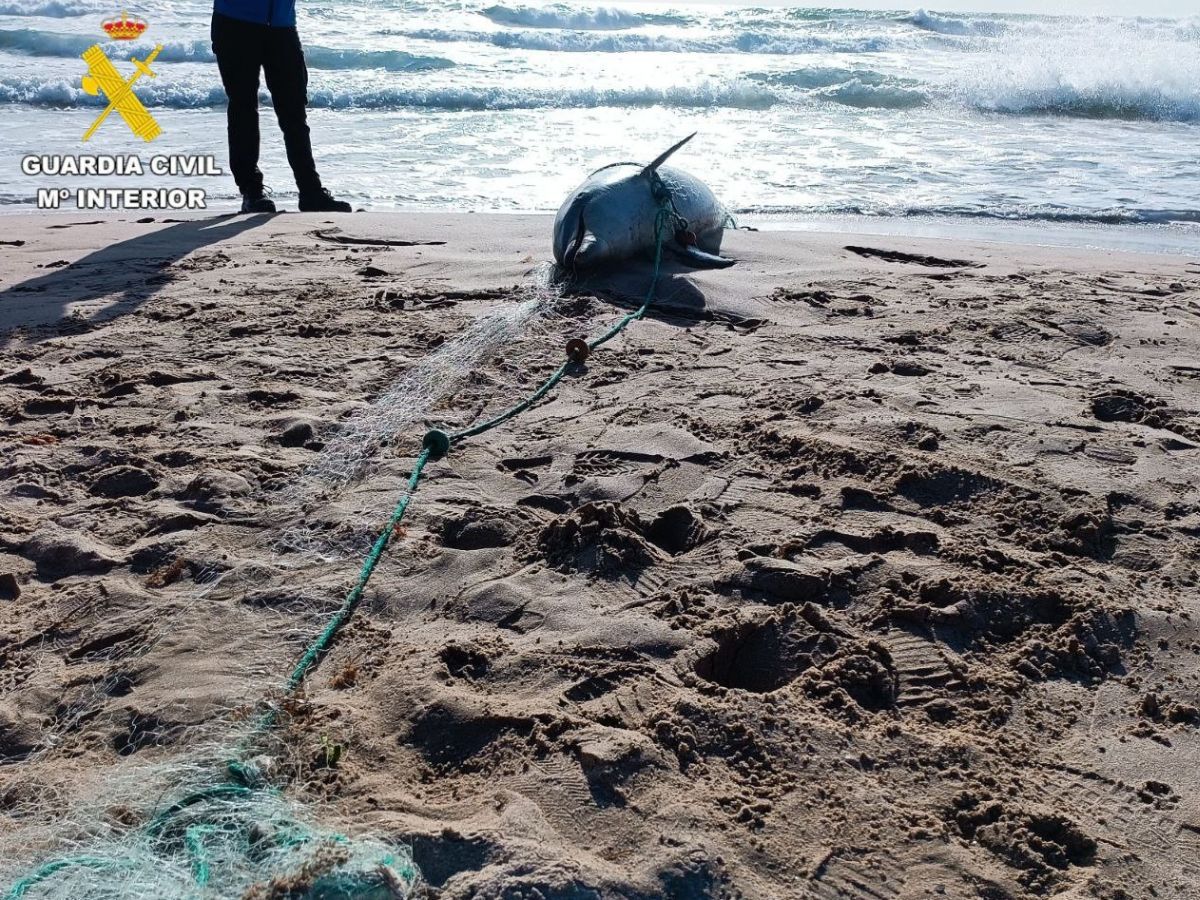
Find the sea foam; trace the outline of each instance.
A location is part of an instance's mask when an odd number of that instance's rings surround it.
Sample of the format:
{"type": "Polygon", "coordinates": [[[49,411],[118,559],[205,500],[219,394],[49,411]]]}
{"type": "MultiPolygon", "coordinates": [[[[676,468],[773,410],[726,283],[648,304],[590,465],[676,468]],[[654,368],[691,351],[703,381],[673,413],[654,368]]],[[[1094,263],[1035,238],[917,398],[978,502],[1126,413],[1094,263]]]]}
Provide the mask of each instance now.
{"type": "Polygon", "coordinates": [[[95,3],[81,2],[77,0],[9,0],[0,3],[0,16],[13,16],[65,18],[95,13],[109,8],[95,3]]]}
{"type": "Polygon", "coordinates": [[[1052,32],[1012,32],[1000,40],[977,46],[977,58],[963,68],[949,94],[975,109],[1013,114],[1050,114],[1077,117],[1188,122],[1200,121],[1200,44],[1169,39],[1170,32],[1158,26],[1108,20],[1093,20],[1052,32]]]}
{"type": "Polygon", "coordinates": [[[928,12],[923,9],[919,9],[904,21],[919,29],[944,35],[963,36],[998,35],[1005,31],[1007,26],[1002,22],[994,19],[960,15],[951,15],[928,12]]]}
{"type": "MultiPolygon", "coordinates": [[[[392,72],[435,70],[455,66],[452,61],[438,57],[417,55],[398,50],[371,50],[330,48],[319,46],[305,46],[306,62],[310,68],[335,70],[350,69],[381,69],[392,72]]],[[[26,29],[0,30],[0,50],[29,56],[73,58],[80,55],[98,40],[86,35],[62,34],[26,29]]],[[[214,62],[209,39],[164,42],[156,60],[163,62],[214,62]]],[[[127,60],[134,57],[144,60],[153,48],[151,44],[142,42],[100,42],[110,59],[127,60]]]]}
{"type": "Polygon", "coordinates": [[[500,25],[534,28],[579,30],[615,30],[630,29],[650,25],[685,24],[691,20],[684,15],[647,13],[611,7],[603,7],[582,9],[568,7],[561,4],[543,7],[494,5],[480,11],[483,16],[500,25]]]}
{"type": "Polygon", "coordinates": [[[380,34],[445,43],[469,43],[490,44],[501,48],[587,53],[656,52],[709,54],[734,53],[789,55],[832,53],[848,54],[882,52],[892,47],[892,41],[883,36],[841,37],[808,34],[787,35],[761,31],[737,31],[713,35],[709,38],[689,37],[664,34],[623,33],[617,34],[580,31],[482,31],[433,28],[420,28],[400,32],[385,31],[380,34]]]}
{"type": "MultiPolygon", "coordinates": [[[[309,85],[309,106],[314,108],[378,110],[412,108],[451,110],[504,110],[570,108],[635,108],[646,107],[763,109],[772,106],[779,98],[763,86],[745,79],[709,79],[698,83],[672,86],[586,87],[571,89],[491,86],[485,87],[456,86],[422,87],[409,84],[378,88],[363,87],[346,88],[309,85]]],[[[88,95],[66,79],[45,79],[29,76],[10,77],[0,80],[0,103],[22,103],[38,107],[104,106],[104,99],[88,95]]],[[[177,79],[169,83],[153,82],[139,88],[138,96],[146,106],[188,109],[225,105],[225,95],[218,82],[206,79],[177,79]]],[[[270,99],[265,92],[259,96],[264,104],[270,99]]]]}
{"type": "Polygon", "coordinates": [[[900,79],[866,68],[821,67],[817,66],[782,72],[749,74],[751,79],[777,88],[781,100],[787,97],[798,102],[827,102],[855,108],[908,110],[923,106],[931,101],[930,95],[914,80],[900,79]]]}

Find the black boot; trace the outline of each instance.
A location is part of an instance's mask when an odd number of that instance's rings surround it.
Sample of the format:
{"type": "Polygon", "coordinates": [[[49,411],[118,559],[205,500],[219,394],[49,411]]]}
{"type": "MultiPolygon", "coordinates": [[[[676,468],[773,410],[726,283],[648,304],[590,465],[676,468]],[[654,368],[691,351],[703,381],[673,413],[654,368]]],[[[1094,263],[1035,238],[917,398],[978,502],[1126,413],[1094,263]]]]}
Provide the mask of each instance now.
{"type": "Polygon", "coordinates": [[[245,214],[258,213],[276,213],[276,207],[273,201],[261,191],[256,194],[244,194],[241,207],[241,213],[245,214]]]}
{"type": "Polygon", "coordinates": [[[347,202],[336,200],[327,189],[322,188],[318,191],[300,194],[299,201],[299,211],[304,212],[338,212],[347,213],[352,212],[351,205],[347,202]]]}

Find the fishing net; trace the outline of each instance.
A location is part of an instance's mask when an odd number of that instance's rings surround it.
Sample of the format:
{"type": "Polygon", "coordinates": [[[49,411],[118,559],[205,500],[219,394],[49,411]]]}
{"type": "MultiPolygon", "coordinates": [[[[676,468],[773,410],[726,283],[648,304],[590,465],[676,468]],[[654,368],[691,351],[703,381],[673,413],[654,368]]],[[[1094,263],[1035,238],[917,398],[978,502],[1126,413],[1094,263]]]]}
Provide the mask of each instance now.
{"type": "Polygon", "coordinates": [[[552,268],[546,265],[535,272],[516,294],[478,317],[454,337],[406,371],[369,406],[338,426],[315,462],[278,497],[278,506],[292,522],[279,536],[279,549],[315,556],[327,561],[361,553],[369,546],[382,515],[398,500],[396,492],[356,492],[351,502],[349,489],[372,473],[381,453],[394,446],[398,452],[417,453],[424,424],[440,414],[461,414],[464,409],[500,406],[513,400],[525,389],[528,374],[539,369],[536,359],[561,350],[551,343],[564,325],[564,316],[557,310],[564,297],[552,280],[552,268]]]}
{"type": "MultiPolygon", "coordinates": [[[[95,714],[119,691],[119,670],[98,676],[72,699],[38,748],[21,765],[21,783],[0,781],[0,891],[10,898],[213,898],[341,900],[408,897],[420,879],[405,846],[353,826],[342,831],[316,822],[311,807],[292,790],[313,753],[289,743],[285,718],[297,698],[280,689],[285,677],[343,603],[348,580],[405,490],[402,479],[377,477],[386,454],[412,458],[427,425],[451,422],[460,429],[518,403],[561,362],[564,342],[612,318],[612,308],[593,300],[565,297],[543,270],[515,293],[469,322],[460,333],[397,374],[373,402],[323,436],[324,448],[309,467],[263,501],[257,524],[214,530],[220,537],[189,539],[189,553],[199,562],[186,569],[192,584],[162,598],[133,655],[144,655],[168,641],[207,656],[251,660],[233,676],[240,690],[224,711],[214,709],[204,722],[160,742],[152,730],[142,736],[137,753],[89,781],[59,770],[56,758],[58,738],[95,714]],[[215,632],[237,635],[237,653],[219,654],[208,643],[215,632]]],[[[134,607],[115,616],[114,627],[145,612],[134,607]]]]}
{"type": "Polygon", "coordinates": [[[69,900],[117,900],[121,898],[243,898],[247,900],[379,900],[409,897],[418,877],[406,848],[369,836],[352,837],[313,822],[305,806],[286,797],[276,783],[294,761],[260,752],[243,762],[221,759],[231,748],[212,745],[153,764],[127,764],[104,774],[103,783],[86,802],[18,830],[6,842],[6,859],[0,866],[8,898],[33,897],[69,900]],[[44,856],[40,865],[8,853],[17,847],[44,856]]]}

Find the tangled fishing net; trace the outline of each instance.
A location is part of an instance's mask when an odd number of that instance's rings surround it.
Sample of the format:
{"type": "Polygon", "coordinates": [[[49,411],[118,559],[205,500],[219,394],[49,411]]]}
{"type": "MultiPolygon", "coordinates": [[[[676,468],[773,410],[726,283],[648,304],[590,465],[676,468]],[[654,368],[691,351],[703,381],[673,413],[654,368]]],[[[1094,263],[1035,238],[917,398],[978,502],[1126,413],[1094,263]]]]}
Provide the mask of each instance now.
{"type": "MultiPolygon", "coordinates": [[[[36,779],[45,772],[45,784],[0,788],[0,896],[11,898],[242,898],[246,900],[378,900],[409,897],[420,880],[408,850],[396,841],[318,824],[305,804],[285,793],[297,770],[276,721],[287,700],[279,694],[283,673],[301,657],[341,603],[352,568],[339,563],[364,554],[400,497],[397,484],[367,485],[386,452],[415,456],[425,425],[452,419],[462,426],[518,402],[560,359],[565,338],[580,333],[580,318],[597,310],[564,298],[544,272],[396,377],[371,404],[334,428],[315,462],[269,499],[269,528],[245,527],[244,552],[221,552],[222,562],[192,568],[193,589],[155,610],[156,629],[144,639],[143,654],[162,641],[195,640],[198,653],[211,654],[201,622],[216,607],[243,644],[235,657],[254,660],[238,677],[242,697],[262,697],[253,716],[212,714],[204,728],[189,732],[190,751],[166,750],[151,764],[140,754],[99,775],[99,785],[66,784],[54,765],[55,728],[24,766],[36,779]]],[[[103,706],[115,685],[101,680],[66,707],[57,731],[65,732],[103,706]]]]}
{"type": "Polygon", "coordinates": [[[242,898],[248,900],[390,900],[409,897],[418,877],[407,849],[373,837],[350,837],[312,822],[302,805],[285,797],[270,774],[279,761],[262,753],[246,762],[220,761],[218,746],[151,765],[127,766],[105,775],[105,783],[89,804],[63,811],[48,822],[30,826],[13,836],[29,847],[54,851],[38,865],[7,857],[0,867],[9,900],[25,897],[112,900],[119,898],[242,898]]]}

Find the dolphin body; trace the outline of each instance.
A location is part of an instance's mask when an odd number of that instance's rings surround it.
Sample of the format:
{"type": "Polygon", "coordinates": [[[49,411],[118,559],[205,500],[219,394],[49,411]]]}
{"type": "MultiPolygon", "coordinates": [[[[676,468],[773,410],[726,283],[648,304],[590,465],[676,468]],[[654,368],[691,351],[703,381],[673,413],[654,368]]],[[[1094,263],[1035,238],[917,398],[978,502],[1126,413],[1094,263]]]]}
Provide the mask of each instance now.
{"type": "Polygon", "coordinates": [[[718,255],[728,213],[709,188],[697,178],[681,170],[662,166],[666,159],[695,136],[693,132],[645,167],[635,163],[616,163],[597,170],[574,190],[558,211],[554,226],[554,256],[560,267],[576,273],[626,259],[654,255],[657,237],[656,227],[663,187],[667,190],[675,216],[664,225],[663,249],[695,268],[725,268],[736,261],[718,255]]]}

